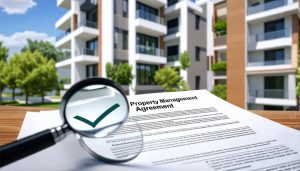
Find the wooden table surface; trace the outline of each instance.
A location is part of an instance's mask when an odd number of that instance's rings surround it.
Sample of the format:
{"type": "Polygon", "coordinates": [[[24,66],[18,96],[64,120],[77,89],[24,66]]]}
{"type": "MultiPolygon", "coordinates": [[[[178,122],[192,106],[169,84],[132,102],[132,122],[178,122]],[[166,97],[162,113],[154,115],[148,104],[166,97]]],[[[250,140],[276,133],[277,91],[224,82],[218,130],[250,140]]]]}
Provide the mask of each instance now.
{"type": "MultiPolygon", "coordinates": [[[[29,111],[54,110],[52,109],[43,108],[29,107],[9,107],[4,106],[0,107],[0,145],[3,145],[12,141],[16,140],[18,134],[22,125],[25,115],[27,111],[29,111]]],[[[281,112],[261,111],[251,111],[257,114],[287,126],[300,130],[300,112],[281,112]]]]}

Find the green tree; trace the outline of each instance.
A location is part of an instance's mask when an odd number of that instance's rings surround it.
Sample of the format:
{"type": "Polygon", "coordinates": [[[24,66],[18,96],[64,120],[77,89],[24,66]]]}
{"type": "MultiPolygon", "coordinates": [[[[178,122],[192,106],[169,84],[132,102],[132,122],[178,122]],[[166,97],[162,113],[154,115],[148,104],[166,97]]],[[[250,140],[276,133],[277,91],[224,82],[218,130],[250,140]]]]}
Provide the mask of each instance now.
{"type": "Polygon", "coordinates": [[[7,87],[12,90],[12,100],[15,100],[15,89],[17,88],[17,84],[16,82],[18,74],[20,71],[21,70],[17,70],[19,69],[13,65],[13,63],[9,62],[11,63],[7,64],[3,71],[4,75],[5,75],[4,82],[7,87]]]}
{"type": "Polygon", "coordinates": [[[0,60],[0,104],[2,104],[2,95],[3,91],[6,87],[4,80],[5,76],[4,72],[3,71],[6,67],[7,64],[6,63],[4,60],[0,60]]]}
{"type": "Polygon", "coordinates": [[[170,67],[166,67],[161,69],[156,72],[154,78],[156,83],[161,86],[163,87],[164,91],[169,92],[180,91],[185,91],[190,89],[187,83],[183,80],[175,69],[170,67]]]}
{"type": "Polygon", "coordinates": [[[17,54],[12,57],[11,62],[17,70],[17,77],[16,82],[18,87],[22,90],[25,95],[26,99],[26,104],[28,104],[28,97],[35,95],[41,95],[43,100],[44,92],[50,91],[56,88],[57,80],[57,73],[56,73],[53,60],[47,60],[38,50],[33,53],[29,51],[25,51],[20,54],[17,54]]]}
{"type": "Polygon", "coordinates": [[[0,61],[5,61],[6,63],[8,55],[8,50],[9,52],[8,48],[6,48],[3,44],[3,42],[0,42],[0,61]]]}
{"type": "Polygon", "coordinates": [[[215,95],[224,100],[228,99],[227,98],[227,96],[226,89],[227,89],[225,85],[215,85],[212,90],[211,93],[215,95]]]}
{"type": "Polygon", "coordinates": [[[118,65],[112,65],[111,63],[107,63],[106,66],[106,74],[108,78],[122,85],[128,85],[132,83],[133,76],[131,70],[132,72],[132,67],[126,63],[116,64],[118,65]]]}
{"type": "Polygon", "coordinates": [[[55,62],[57,58],[61,58],[62,55],[64,55],[63,52],[55,47],[50,43],[46,41],[39,41],[35,40],[35,41],[28,39],[27,42],[27,46],[22,49],[22,53],[23,52],[29,51],[33,53],[36,51],[39,51],[43,56],[50,60],[51,59],[55,60],[55,62]]]}
{"type": "Polygon", "coordinates": [[[217,36],[221,36],[226,34],[227,26],[227,22],[224,20],[221,19],[217,21],[214,26],[214,30],[217,35],[217,36]]]}
{"type": "Polygon", "coordinates": [[[185,70],[189,68],[191,65],[189,55],[187,51],[184,51],[184,52],[180,54],[180,56],[179,60],[181,65],[181,69],[185,70]]]}

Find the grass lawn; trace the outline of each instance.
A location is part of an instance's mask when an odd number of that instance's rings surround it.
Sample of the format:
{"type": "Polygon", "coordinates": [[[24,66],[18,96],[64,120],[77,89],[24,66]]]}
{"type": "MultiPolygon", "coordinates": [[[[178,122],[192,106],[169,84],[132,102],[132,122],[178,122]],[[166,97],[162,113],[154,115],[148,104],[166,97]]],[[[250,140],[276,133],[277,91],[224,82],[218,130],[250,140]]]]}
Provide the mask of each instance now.
{"type": "Polygon", "coordinates": [[[59,109],[60,105],[60,103],[45,103],[41,104],[43,103],[31,104],[27,104],[29,105],[24,104],[20,104],[16,102],[9,102],[11,103],[7,103],[3,105],[10,106],[17,106],[32,107],[37,107],[48,108],[55,109],[59,109]]]}

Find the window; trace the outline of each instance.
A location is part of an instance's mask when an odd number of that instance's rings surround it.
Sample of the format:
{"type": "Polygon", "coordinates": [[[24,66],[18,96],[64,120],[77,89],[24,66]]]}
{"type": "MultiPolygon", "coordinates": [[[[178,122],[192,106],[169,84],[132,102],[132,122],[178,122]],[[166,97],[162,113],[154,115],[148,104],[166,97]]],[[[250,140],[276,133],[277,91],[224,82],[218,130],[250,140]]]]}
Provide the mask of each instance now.
{"type": "Polygon", "coordinates": [[[201,49],[200,47],[196,47],[195,50],[195,61],[200,61],[201,49]]]}
{"type": "Polygon", "coordinates": [[[98,64],[93,64],[91,65],[87,65],[86,68],[86,78],[89,78],[98,77],[98,64]]]}
{"type": "Polygon", "coordinates": [[[169,62],[178,61],[179,59],[179,52],[178,45],[174,45],[176,46],[168,46],[167,49],[167,61],[169,62]]]}
{"type": "Polygon", "coordinates": [[[195,15],[195,29],[198,30],[200,29],[200,21],[201,19],[199,15],[195,15]]]}
{"type": "Polygon", "coordinates": [[[116,49],[117,48],[118,40],[118,35],[119,29],[115,27],[114,30],[114,48],[116,49]]]}
{"type": "Polygon", "coordinates": [[[155,73],[158,69],[158,66],[154,65],[142,64],[137,64],[137,81],[138,85],[155,85],[154,77],[155,73]]]}
{"type": "Polygon", "coordinates": [[[196,76],[195,79],[195,88],[196,90],[200,89],[200,83],[201,77],[200,76],[196,76]]]}
{"type": "Polygon", "coordinates": [[[265,34],[264,35],[264,39],[267,40],[283,37],[284,37],[285,33],[284,29],[285,29],[284,23],[284,19],[280,19],[278,20],[267,22],[264,24],[264,30],[265,34]]]}
{"type": "Polygon", "coordinates": [[[177,0],[168,0],[168,6],[171,6],[177,3],[179,1],[177,0]]]}
{"type": "Polygon", "coordinates": [[[137,17],[143,18],[147,20],[154,21],[152,22],[157,22],[158,10],[147,5],[143,4],[139,2],[137,4],[137,9],[138,15],[137,17]]]}
{"type": "Polygon", "coordinates": [[[264,90],[263,94],[265,98],[284,98],[284,76],[267,76],[269,77],[264,77],[264,90]]]}
{"type": "Polygon", "coordinates": [[[179,31],[178,26],[178,18],[177,18],[167,21],[167,30],[168,28],[167,33],[168,35],[176,33],[179,31]]]}
{"type": "Polygon", "coordinates": [[[274,106],[264,105],[264,110],[273,110],[278,111],[282,111],[285,109],[281,106],[274,106]]]}
{"type": "Polygon", "coordinates": [[[147,54],[152,55],[159,55],[157,54],[158,42],[158,38],[142,34],[138,33],[137,36],[136,40],[137,48],[137,53],[147,54]]]}
{"type": "Polygon", "coordinates": [[[269,50],[264,52],[264,59],[265,65],[275,65],[284,64],[284,57],[285,59],[284,49],[277,49],[273,50],[269,50]]]}
{"type": "Polygon", "coordinates": [[[128,50],[128,31],[123,30],[123,43],[122,41],[123,46],[123,50],[128,50]]]}
{"type": "Polygon", "coordinates": [[[86,13],[87,26],[89,26],[89,24],[91,25],[95,25],[93,24],[98,22],[98,19],[97,10],[98,12],[97,8],[95,8],[91,10],[86,13]],[[88,23],[89,22],[91,23],[88,23]]]}
{"type": "Polygon", "coordinates": [[[123,13],[123,17],[126,17],[127,19],[128,15],[128,0],[123,0],[123,4],[122,2],[123,8],[122,9],[123,13]]]}
{"type": "Polygon", "coordinates": [[[113,0],[114,2],[113,6],[114,4],[114,14],[117,14],[117,2],[116,1],[118,0],[113,0]]]}
{"type": "Polygon", "coordinates": [[[261,3],[258,2],[255,2],[251,4],[252,7],[257,6],[261,3]]]}
{"type": "Polygon", "coordinates": [[[87,55],[97,56],[95,55],[97,55],[98,45],[98,40],[97,38],[86,42],[86,50],[85,48],[83,53],[87,55]]]}

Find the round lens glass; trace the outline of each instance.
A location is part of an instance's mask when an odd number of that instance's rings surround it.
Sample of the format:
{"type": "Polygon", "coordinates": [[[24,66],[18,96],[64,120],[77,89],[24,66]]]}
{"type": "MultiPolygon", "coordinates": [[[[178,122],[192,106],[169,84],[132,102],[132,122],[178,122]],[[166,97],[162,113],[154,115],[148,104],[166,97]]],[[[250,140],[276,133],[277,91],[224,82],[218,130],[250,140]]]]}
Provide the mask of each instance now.
{"type": "Polygon", "coordinates": [[[83,137],[79,135],[81,145],[92,155],[100,160],[112,163],[119,163],[128,161],[133,159],[139,155],[142,150],[143,146],[143,136],[139,126],[136,122],[128,121],[119,129],[110,135],[106,137],[102,138],[93,138],[83,137]]]}
{"type": "Polygon", "coordinates": [[[92,137],[103,137],[114,131],[120,127],[124,122],[127,118],[129,112],[129,108],[127,100],[125,96],[121,91],[114,87],[106,85],[89,85],[80,89],[69,98],[65,107],[65,118],[67,122],[72,129],[79,134],[83,136],[92,137]]]}

